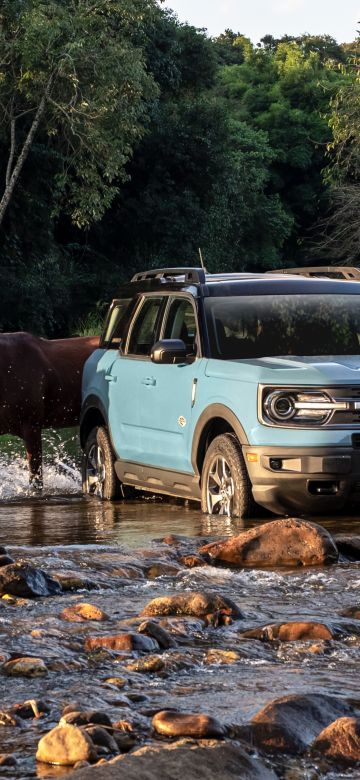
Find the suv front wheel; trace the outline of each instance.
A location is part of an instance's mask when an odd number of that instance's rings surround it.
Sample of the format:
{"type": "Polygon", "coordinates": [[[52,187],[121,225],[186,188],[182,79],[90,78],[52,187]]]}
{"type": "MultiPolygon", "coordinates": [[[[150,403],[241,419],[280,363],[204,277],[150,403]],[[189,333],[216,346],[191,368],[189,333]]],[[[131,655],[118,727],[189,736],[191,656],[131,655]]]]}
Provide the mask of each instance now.
{"type": "Polygon", "coordinates": [[[103,500],[110,500],[123,497],[123,491],[122,486],[116,475],[114,467],[114,458],[110,441],[107,431],[104,427],[97,427],[92,429],[86,441],[83,453],[82,466],[82,483],[83,493],[87,495],[93,495],[103,500]]]}
{"type": "Polygon", "coordinates": [[[231,434],[223,434],[216,437],[209,446],[206,452],[203,466],[201,483],[202,487],[202,511],[208,514],[231,516],[243,518],[254,515],[256,506],[252,494],[251,483],[247,471],[240,446],[235,436],[231,434]]]}

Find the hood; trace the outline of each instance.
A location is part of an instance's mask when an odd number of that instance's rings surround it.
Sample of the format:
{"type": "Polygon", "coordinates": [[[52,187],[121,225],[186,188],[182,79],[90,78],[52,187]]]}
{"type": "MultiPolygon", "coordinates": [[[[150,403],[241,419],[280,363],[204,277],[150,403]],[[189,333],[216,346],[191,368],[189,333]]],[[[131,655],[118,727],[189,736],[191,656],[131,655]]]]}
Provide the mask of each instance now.
{"type": "Polygon", "coordinates": [[[265,358],[236,360],[232,361],[209,360],[206,370],[206,375],[227,379],[233,379],[264,384],[297,385],[313,385],[360,384],[360,356],[334,356],[315,356],[311,357],[293,356],[263,357],[265,358]]]}

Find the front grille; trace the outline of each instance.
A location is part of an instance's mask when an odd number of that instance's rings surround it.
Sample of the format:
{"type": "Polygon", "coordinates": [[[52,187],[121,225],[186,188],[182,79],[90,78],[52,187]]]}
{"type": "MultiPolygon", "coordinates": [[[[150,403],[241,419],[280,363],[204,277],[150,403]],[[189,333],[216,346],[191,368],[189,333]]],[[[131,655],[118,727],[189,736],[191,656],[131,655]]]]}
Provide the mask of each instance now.
{"type": "MultiPolygon", "coordinates": [[[[360,386],[350,386],[348,387],[342,387],[330,388],[326,390],[334,401],[345,401],[349,403],[349,409],[345,411],[335,411],[328,424],[333,425],[348,426],[355,427],[360,426],[360,409],[355,409],[355,404],[359,404],[360,407],[360,386]]],[[[359,441],[358,447],[360,447],[360,443],[359,441]]]]}

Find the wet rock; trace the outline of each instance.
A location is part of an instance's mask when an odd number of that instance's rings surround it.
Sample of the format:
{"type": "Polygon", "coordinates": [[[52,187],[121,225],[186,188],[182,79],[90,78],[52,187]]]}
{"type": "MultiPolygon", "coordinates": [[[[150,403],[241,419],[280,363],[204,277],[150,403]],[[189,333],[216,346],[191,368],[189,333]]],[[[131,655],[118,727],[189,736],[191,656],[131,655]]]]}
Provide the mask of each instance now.
{"type": "Polygon", "coordinates": [[[64,572],[53,572],[52,575],[59,584],[64,592],[82,590],[91,590],[98,589],[99,587],[98,583],[92,580],[85,575],[77,572],[69,571],[64,572]]]}
{"type": "Polygon", "coordinates": [[[360,605],[350,607],[344,610],[343,610],[341,614],[348,617],[351,617],[357,620],[360,620],[360,605]]]}
{"type": "Polygon", "coordinates": [[[176,642],[172,636],[163,628],[159,624],[154,621],[147,620],[142,622],[138,628],[138,632],[144,634],[151,637],[156,640],[161,648],[166,649],[176,646],[176,642]]]}
{"type": "Polygon", "coordinates": [[[118,567],[111,569],[111,576],[116,576],[120,578],[133,580],[140,579],[144,579],[145,576],[143,571],[138,565],[137,567],[133,566],[126,566],[118,567]]]}
{"type": "MultiPolygon", "coordinates": [[[[106,766],[97,768],[95,775],[97,780],[117,780],[122,776],[128,780],[154,780],[154,778],[166,778],[166,780],[178,780],[182,778],[189,780],[253,780],[277,780],[274,772],[266,767],[257,757],[250,756],[240,746],[213,740],[205,740],[199,744],[191,740],[181,740],[171,744],[146,745],[126,756],[122,756],[113,760],[106,766]]],[[[91,780],[93,769],[81,770],[76,774],[76,780],[91,780]]]]}
{"type": "Polygon", "coordinates": [[[109,616],[101,609],[91,604],[85,603],[81,603],[79,604],[70,606],[65,608],[59,615],[60,619],[72,622],[101,621],[109,620],[109,616]]]}
{"type": "Polygon", "coordinates": [[[0,567],[6,566],[6,565],[14,563],[14,559],[11,556],[7,555],[3,554],[5,555],[0,555],[0,567]]]}
{"type": "Polygon", "coordinates": [[[154,673],[165,670],[165,662],[161,656],[156,655],[152,655],[143,658],[137,659],[128,663],[125,667],[130,671],[146,673],[154,673]]]}
{"type": "Polygon", "coordinates": [[[199,634],[203,629],[205,625],[205,619],[201,620],[196,620],[190,617],[182,617],[171,616],[160,619],[159,625],[167,630],[171,634],[177,636],[180,640],[184,641],[193,634],[199,634]]]}
{"type": "Polygon", "coordinates": [[[173,534],[169,534],[159,540],[154,541],[159,541],[165,544],[173,547],[177,547],[186,544],[191,544],[192,540],[188,537],[183,535],[173,534]]]}
{"type": "Polygon", "coordinates": [[[272,641],[276,640],[284,642],[293,641],[301,641],[318,639],[321,640],[328,640],[333,639],[333,635],[331,631],[325,624],[313,622],[296,622],[298,621],[279,624],[271,624],[242,632],[240,636],[246,638],[251,638],[263,641],[272,641]]]}
{"type": "Polygon", "coordinates": [[[120,689],[121,689],[126,686],[127,682],[128,681],[124,678],[118,677],[109,677],[104,680],[105,683],[113,685],[120,689]]]}
{"type": "Polygon", "coordinates": [[[344,717],[338,719],[325,728],[317,737],[314,742],[312,747],[312,751],[324,755],[329,758],[346,763],[355,763],[360,762],[360,719],[352,717],[344,717]]]}
{"type": "Polygon", "coordinates": [[[95,710],[81,711],[83,710],[75,710],[71,711],[64,711],[58,725],[72,725],[81,727],[82,726],[94,725],[105,726],[111,730],[112,728],[112,724],[110,719],[106,712],[95,710]]]}
{"type": "Polygon", "coordinates": [[[105,729],[101,726],[94,726],[85,727],[86,732],[91,738],[94,744],[94,745],[104,747],[111,753],[118,753],[118,747],[117,743],[111,734],[105,729]]]}
{"type": "Polygon", "coordinates": [[[11,676],[38,677],[42,677],[48,675],[48,670],[44,662],[41,658],[27,657],[19,657],[21,658],[12,659],[8,661],[2,666],[2,670],[6,675],[11,676]]]}
{"type": "Polygon", "coordinates": [[[42,597],[56,595],[61,592],[61,587],[59,583],[40,569],[36,569],[26,563],[20,562],[4,566],[0,570],[0,593],[5,593],[26,598],[31,597],[42,597]]]}
{"type": "Polygon", "coordinates": [[[294,518],[277,520],[257,526],[223,541],[210,543],[199,549],[200,553],[209,555],[212,561],[224,563],[239,567],[298,566],[324,565],[336,562],[338,558],[338,550],[330,534],[322,527],[313,523],[294,518]]]}
{"type": "Polygon", "coordinates": [[[0,710],[0,726],[11,727],[15,727],[21,725],[21,721],[14,714],[11,710],[0,710]]]}
{"type": "Polygon", "coordinates": [[[12,754],[1,753],[0,756],[0,766],[5,766],[3,767],[12,766],[17,766],[17,762],[14,756],[10,755],[12,754]]]}
{"type": "Polygon", "coordinates": [[[206,664],[224,664],[228,665],[236,663],[241,657],[238,652],[228,650],[224,650],[216,648],[210,648],[207,652],[205,659],[206,664]]]}
{"type": "Polygon", "coordinates": [[[179,558],[180,563],[188,568],[192,568],[205,566],[208,562],[202,557],[198,555],[194,554],[187,554],[189,555],[184,555],[179,558]]]}
{"type": "Polygon", "coordinates": [[[85,651],[91,651],[100,648],[106,648],[112,650],[137,651],[144,652],[152,652],[159,649],[158,643],[152,638],[142,634],[130,633],[126,633],[122,634],[90,637],[85,640],[85,651]]]}
{"type": "Polygon", "coordinates": [[[210,613],[214,613],[223,610],[230,616],[234,618],[239,618],[244,617],[237,606],[231,599],[221,596],[220,594],[202,591],[195,591],[177,594],[170,596],[163,596],[156,598],[149,602],[143,610],[141,614],[147,616],[167,616],[171,615],[206,616],[210,613]]]}
{"type": "Polygon", "coordinates": [[[149,566],[145,568],[146,577],[150,579],[154,579],[163,576],[175,576],[181,571],[181,567],[178,564],[161,561],[159,562],[154,562],[149,566]]]}
{"type": "Polygon", "coordinates": [[[294,754],[298,754],[304,751],[313,741],[320,731],[336,719],[343,716],[349,716],[353,714],[351,709],[346,703],[331,696],[318,694],[284,696],[269,703],[252,718],[250,730],[244,732],[244,736],[250,739],[252,743],[262,749],[272,752],[284,752],[294,754]]]}
{"type": "Polygon", "coordinates": [[[30,719],[39,718],[46,714],[50,713],[50,708],[48,704],[42,700],[37,699],[33,699],[20,703],[11,706],[11,711],[14,715],[19,717],[23,719],[30,719]]]}
{"type": "Polygon", "coordinates": [[[334,534],[334,540],[338,548],[339,552],[352,560],[360,560],[360,536],[356,536],[341,534],[334,534]]]}
{"type": "Polygon", "coordinates": [[[183,713],[172,710],[164,710],[157,713],[152,720],[152,727],[157,734],[172,737],[182,737],[186,736],[198,739],[211,737],[220,738],[224,737],[226,733],[225,727],[216,719],[208,715],[201,713],[183,713]]]}
{"type": "Polygon", "coordinates": [[[90,762],[96,759],[97,755],[96,749],[89,735],[82,729],[73,725],[65,725],[63,726],[57,726],[40,739],[36,755],[37,761],[50,764],[55,764],[63,766],[71,766],[75,764],[79,761],[86,761],[90,762]]]}

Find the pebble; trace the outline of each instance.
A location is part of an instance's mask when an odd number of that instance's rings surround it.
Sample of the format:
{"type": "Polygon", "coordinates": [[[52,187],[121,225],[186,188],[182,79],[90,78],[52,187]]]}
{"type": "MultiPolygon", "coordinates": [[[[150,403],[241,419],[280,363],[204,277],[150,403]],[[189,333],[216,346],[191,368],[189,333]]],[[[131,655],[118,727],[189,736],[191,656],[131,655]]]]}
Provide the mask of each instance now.
{"type": "Polygon", "coordinates": [[[11,676],[38,677],[43,677],[48,674],[48,670],[44,662],[41,658],[27,657],[19,657],[21,658],[12,659],[8,661],[2,666],[2,670],[6,675],[11,676]]]}
{"type": "Polygon", "coordinates": [[[174,710],[164,710],[157,713],[152,720],[152,726],[155,732],[161,735],[172,737],[184,737],[186,736],[200,739],[213,737],[222,738],[226,735],[226,728],[216,719],[208,715],[200,713],[181,713],[174,710]]]}

